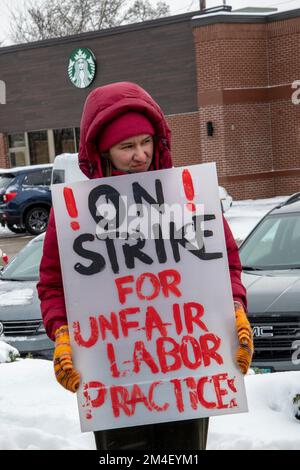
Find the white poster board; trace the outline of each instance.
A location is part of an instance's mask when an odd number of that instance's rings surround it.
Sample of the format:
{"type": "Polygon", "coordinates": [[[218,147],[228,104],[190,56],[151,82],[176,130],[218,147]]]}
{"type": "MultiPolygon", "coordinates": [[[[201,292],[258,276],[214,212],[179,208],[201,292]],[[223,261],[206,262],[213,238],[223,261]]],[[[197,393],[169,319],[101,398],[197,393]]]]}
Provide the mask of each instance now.
{"type": "Polygon", "coordinates": [[[81,375],[81,383],[78,393],[78,403],[82,432],[93,431],[243,412],[248,411],[243,377],[236,365],[235,354],[238,344],[235,326],[234,312],[215,163],[206,164],[74,183],[70,185],[54,185],[52,189],[67,312],[75,366],[81,375]],[[119,225],[116,229],[116,214],[120,214],[119,225]]]}

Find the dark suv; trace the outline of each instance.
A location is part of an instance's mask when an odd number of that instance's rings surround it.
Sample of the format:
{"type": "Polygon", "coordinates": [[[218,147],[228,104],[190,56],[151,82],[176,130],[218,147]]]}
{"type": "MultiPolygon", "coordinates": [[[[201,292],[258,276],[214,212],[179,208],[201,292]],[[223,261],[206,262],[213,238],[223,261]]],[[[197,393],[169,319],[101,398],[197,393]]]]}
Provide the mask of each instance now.
{"type": "Polygon", "coordinates": [[[239,250],[241,260],[243,267],[243,281],[248,293],[248,307],[249,319],[253,328],[255,352],[253,359],[252,366],[265,371],[285,371],[300,370],[300,192],[292,196],[283,203],[271,210],[258,224],[245,240],[239,250]]]}
{"type": "Polygon", "coordinates": [[[50,186],[51,182],[52,164],[34,166],[18,167],[5,170],[0,170],[0,222],[2,226],[6,226],[15,233],[24,233],[27,231],[33,235],[37,235],[45,231],[48,224],[49,214],[52,203],[50,186]]]}

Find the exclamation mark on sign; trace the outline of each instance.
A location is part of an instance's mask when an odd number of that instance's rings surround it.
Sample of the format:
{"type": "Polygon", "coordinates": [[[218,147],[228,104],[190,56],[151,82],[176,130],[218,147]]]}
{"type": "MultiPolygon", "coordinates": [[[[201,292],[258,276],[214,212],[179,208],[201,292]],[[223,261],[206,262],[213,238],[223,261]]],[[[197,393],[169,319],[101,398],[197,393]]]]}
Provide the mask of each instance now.
{"type": "Polygon", "coordinates": [[[184,169],[182,175],[183,185],[186,197],[190,202],[186,205],[186,207],[189,211],[194,212],[196,211],[196,206],[193,201],[195,193],[194,192],[194,187],[192,177],[189,171],[190,170],[184,169]]]}
{"type": "MultiPolygon", "coordinates": [[[[73,191],[71,188],[65,187],[64,190],[64,197],[68,213],[71,218],[77,218],[78,216],[78,211],[76,206],[76,202],[74,196],[73,191]]],[[[74,230],[75,231],[80,229],[80,224],[76,221],[72,221],[70,225],[73,231],[74,230]]]]}

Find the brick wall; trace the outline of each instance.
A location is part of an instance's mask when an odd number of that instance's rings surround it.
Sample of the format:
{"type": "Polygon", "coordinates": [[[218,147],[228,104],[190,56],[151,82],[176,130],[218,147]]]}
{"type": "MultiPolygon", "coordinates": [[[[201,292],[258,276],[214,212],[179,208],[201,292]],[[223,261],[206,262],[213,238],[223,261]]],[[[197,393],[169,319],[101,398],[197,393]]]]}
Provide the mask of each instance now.
{"type": "MultiPolygon", "coordinates": [[[[267,27],[268,32],[269,78],[271,86],[281,83],[291,84],[295,81],[300,79],[300,17],[268,24],[267,27]]],[[[293,104],[291,99],[295,89],[290,88],[290,95],[288,99],[282,100],[272,101],[270,105],[272,129],[272,137],[273,159],[274,169],[283,169],[300,168],[300,105],[293,104]]],[[[282,195],[290,194],[300,191],[300,175],[293,176],[284,176],[274,179],[275,194],[282,195]]]]}
{"type": "Polygon", "coordinates": [[[4,135],[0,133],[0,168],[9,168],[8,151],[7,141],[4,135]]]}
{"type": "Polygon", "coordinates": [[[167,120],[172,133],[172,153],[173,163],[175,167],[202,163],[201,162],[201,152],[199,126],[199,113],[192,113],[177,115],[171,115],[167,116],[167,120]]]}
{"type": "Polygon", "coordinates": [[[289,84],[295,80],[300,80],[300,18],[295,18],[267,24],[268,42],[269,74],[269,82],[270,86],[287,83],[289,84]]]}
{"type": "Polygon", "coordinates": [[[294,105],[291,100],[289,101],[279,101],[271,103],[272,142],[273,154],[273,161],[274,169],[281,169],[300,168],[300,105],[294,105]]]}
{"type": "Polygon", "coordinates": [[[219,176],[227,176],[251,173],[255,172],[272,171],[272,159],[271,132],[269,116],[269,105],[264,103],[249,104],[239,104],[223,106],[210,106],[200,109],[201,128],[201,145],[202,161],[216,161],[219,176]],[[206,127],[206,122],[210,120],[213,122],[214,129],[214,133],[213,137],[207,136],[206,127]]]}
{"type": "Polygon", "coordinates": [[[240,104],[228,105],[224,107],[226,167],[224,171],[224,175],[250,174],[256,172],[272,171],[272,147],[271,134],[270,107],[268,103],[244,103],[240,104]]]}
{"type": "Polygon", "coordinates": [[[220,182],[220,185],[226,187],[228,192],[236,201],[241,200],[263,198],[268,198],[275,194],[281,195],[282,194],[286,194],[281,192],[276,193],[274,178],[267,178],[265,179],[233,182],[228,182],[224,183],[220,182]]]}
{"type": "Polygon", "coordinates": [[[193,29],[196,56],[199,111],[202,161],[216,161],[219,178],[237,175],[248,175],[248,177],[233,181],[225,181],[224,185],[235,198],[271,197],[280,194],[289,194],[300,190],[300,176],[269,176],[264,179],[258,174],[278,170],[300,169],[300,105],[293,105],[291,99],[293,91],[291,84],[296,80],[300,80],[300,17],[271,23],[251,24],[224,24],[196,25],[193,29]],[[205,123],[210,120],[214,124],[214,134],[212,138],[206,135],[205,123]]]}
{"type": "Polygon", "coordinates": [[[297,176],[292,176],[277,178],[276,177],[274,183],[275,187],[275,194],[278,195],[289,195],[300,191],[300,177],[299,175],[297,176]]]}
{"type": "Polygon", "coordinates": [[[266,41],[267,35],[266,26],[262,24],[214,24],[206,26],[193,28],[196,54],[197,75],[198,85],[198,93],[210,89],[217,90],[215,89],[266,86],[268,83],[268,74],[267,45],[266,41]]]}
{"type": "Polygon", "coordinates": [[[199,112],[200,126],[201,148],[202,162],[216,162],[218,174],[221,175],[225,174],[226,163],[225,140],[225,134],[223,110],[223,106],[207,106],[209,107],[200,108],[199,112]],[[206,124],[208,121],[212,121],[213,125],[213,136],[208,136],[206,124]]]}

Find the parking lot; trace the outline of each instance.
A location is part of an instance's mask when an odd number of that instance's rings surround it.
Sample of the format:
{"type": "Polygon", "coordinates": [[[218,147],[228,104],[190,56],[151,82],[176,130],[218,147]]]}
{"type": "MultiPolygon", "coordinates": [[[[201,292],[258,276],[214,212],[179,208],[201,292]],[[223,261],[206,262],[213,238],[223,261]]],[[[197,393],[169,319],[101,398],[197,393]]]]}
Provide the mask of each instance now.
{"type": "Polygon", "coordinates": [[[22,235],[13,234],[13,233],[7,230],[0,230],[0,250],[8,256],[10,260],[17,255],[20,250],[34,237],[28,234],[22,235]]]}

